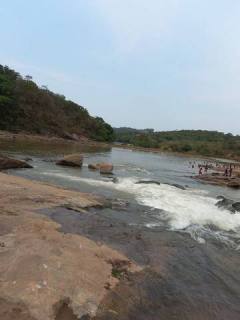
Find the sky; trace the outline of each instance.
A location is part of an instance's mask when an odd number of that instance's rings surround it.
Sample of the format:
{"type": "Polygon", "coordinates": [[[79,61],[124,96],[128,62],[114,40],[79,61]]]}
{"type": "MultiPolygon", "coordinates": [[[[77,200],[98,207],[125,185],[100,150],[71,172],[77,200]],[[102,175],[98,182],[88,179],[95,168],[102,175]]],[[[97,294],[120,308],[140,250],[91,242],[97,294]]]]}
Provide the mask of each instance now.
{"type": "Polygon", "coordinates": [[[230,132],[240,135],[240,0],[75,0],[0,0],[0,64],[7,65],[24,75],[30,74],[39,85],[47,85],[49,89],[86,107],[91,115],[100,116],[115,127],[126,126],[137,128],[153,128],[157,130],[202,129],[230,132]]]}

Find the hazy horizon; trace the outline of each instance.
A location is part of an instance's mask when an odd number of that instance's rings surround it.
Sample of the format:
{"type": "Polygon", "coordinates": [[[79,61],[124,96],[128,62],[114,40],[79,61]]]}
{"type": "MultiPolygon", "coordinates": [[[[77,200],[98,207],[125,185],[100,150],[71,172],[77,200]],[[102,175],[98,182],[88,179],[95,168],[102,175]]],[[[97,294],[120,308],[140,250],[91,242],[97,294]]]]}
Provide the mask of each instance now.
{"type": "Polygon", "coordinates": [[[7,65],[24,75],[30,74],[39,85],[47,85],[50,90],[64,95],[70,99],[86,107],[92,115],[101,116],[114,127],[152,128],[158,131],[190,129],[213,130],[240,135],[240,91],[238,87],[240,72],[240,43],[238,39],[240,28],[240,2],[236,1],[214,0],[210,1],[172,0],[151,0],[147,2],[140,0],[94,0],[86,2],[74,0],[50,1],[11,0],[0,4],[1,30],[2,46],[0,52],[0,64],[7,65]]]}

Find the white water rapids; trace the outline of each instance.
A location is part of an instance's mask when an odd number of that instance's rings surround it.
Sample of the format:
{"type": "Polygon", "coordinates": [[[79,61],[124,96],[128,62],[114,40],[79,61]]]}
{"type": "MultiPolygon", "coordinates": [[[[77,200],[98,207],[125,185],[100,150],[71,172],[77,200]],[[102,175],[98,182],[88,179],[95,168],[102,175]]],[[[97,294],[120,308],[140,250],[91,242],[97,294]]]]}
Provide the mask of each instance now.
{"type": "Polygon", "coordinates": [[[217,201],[216,199],[208,196],[207,191],[192,189],[182,190],[175,187],[164,184],[159,185],[151,184],[136,184],[137,180],[133,178],[120,178],[118,183],[108,182],[100,180],[85,178],[57,172],[45,172],[44,174],[74,181],[84,182],[96,187],[100,187],[109,188],[132,194],[139,204],[158,209],[160,208],[159,215],[161,215],[161,219],[167,221],[171,229],[176,230],[182,230],[195,225],[204,227],[210,225],[225,231],[233,231],[237,233],[240,232],[240,214],[231,214],[230,211],[216,207],[215,205],[217,201]]]}

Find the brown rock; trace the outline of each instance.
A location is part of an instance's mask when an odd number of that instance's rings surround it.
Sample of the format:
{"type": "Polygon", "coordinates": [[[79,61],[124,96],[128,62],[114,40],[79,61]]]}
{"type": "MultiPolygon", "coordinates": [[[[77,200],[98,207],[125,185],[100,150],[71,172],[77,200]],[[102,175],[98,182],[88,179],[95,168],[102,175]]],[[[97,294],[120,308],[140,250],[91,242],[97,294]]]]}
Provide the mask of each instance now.
{"type": "Polygon", "coordinates": [[[82,167],[83,161],[83,156],[80,154],[71,154],[66,156],[62,159],[56,162],[57,165],[67,166],[76,167],[82,167]]]}
{"type": "Polygon", "coordinates": [[[21,160],[13,159],[8,157],[0,156],[0,170],[14,169],[17,168],[31,168],[33,167],[26,162],[21,160]]]}
{"type": "Polygon", "coordinates": [[[113,169],[113,165],[108,163],[100,163],[99,165],[99,169],[101,174],[112,174],[113,169]]]}

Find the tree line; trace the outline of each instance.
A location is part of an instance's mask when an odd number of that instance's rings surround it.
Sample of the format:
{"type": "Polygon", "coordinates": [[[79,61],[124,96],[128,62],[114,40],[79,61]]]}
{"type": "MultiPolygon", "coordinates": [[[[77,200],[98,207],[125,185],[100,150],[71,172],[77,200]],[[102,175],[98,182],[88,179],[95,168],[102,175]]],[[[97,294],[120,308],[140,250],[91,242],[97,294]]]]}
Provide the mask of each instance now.
{"type": "Polygon", "coordinates": [[[100,117],[93,117],[88,113],[87,109],[67,99],[62,95],[51,92],[46,86],[39,87],[32,79],[30,75],[23,77],[17,72],[6,66],[0,65],[0,129],[4,130],[17,132],[22,131],[40,134],[50,134],[68,138],[73,134],[82,135],[98,141],[114,141],[114,129],[100,117]]]}
{"type": "Polygon", "coordinates": [[[226,157],[240,159],[240,136],[229,133],[226,134],[218,131],[196,130],[186,130],[164,131],[155,132],[153,129],[148,129],[140,130],[129,128],[115,128],[116,140],[122,143],[145,148],[156,148],[166,152],[194,153],[206,156],[221,157],[226,157]]]}

